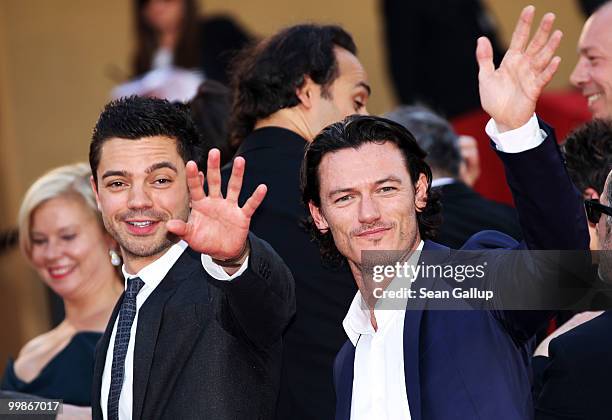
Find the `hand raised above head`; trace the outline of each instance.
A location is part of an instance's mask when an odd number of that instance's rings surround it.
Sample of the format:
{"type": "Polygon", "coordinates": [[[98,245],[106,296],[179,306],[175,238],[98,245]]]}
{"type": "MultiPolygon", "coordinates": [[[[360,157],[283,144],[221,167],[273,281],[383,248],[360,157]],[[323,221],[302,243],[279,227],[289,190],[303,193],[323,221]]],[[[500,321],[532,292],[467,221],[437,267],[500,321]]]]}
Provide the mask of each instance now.
{"type": "Polygon", "coordinates": [[[187,242],[192,249],[218,260],[225,260],[237,258],[245,249],[251,218],[265,197],[267,190],[264,184],[259,185],[243,206],[239,208],[238,199],[241,190],[246,161],[241,157],[235,157],[233,164],[232,173],[228,184],[227,195],[224,199],[221,192],[220,155],[219,149],[212,149],[208,155],[206,180],[208,184],[208,195],[205,194],[203,187],[204,175],[199,171],[196,162],[189,161],[186,166],[186,174],[191,202],[191,211],[187,222],[175,219],[168,221],[166,225],[168,230],[187,242]]]}
{"type": "Polygon", "coordinates": [[[523,126],[534,113],[537,101],[544,87],[550,82],[560,63],[560,57],[554,55],[562,36],[562,32],[558,30],[552,31],[555,14],[546,13],[534,35],[529,42],[529,35],[535,12],[534,6],[527,6],[522,11],[513,34],[509,48],[505,55],[499,68],[495,69],[493,62],[493,54],[490,41],[485,37],[479,37],[476,52],[479,68],[479,88],[482,108],[494,119],[500,131],[505,131],[523,126]]]}

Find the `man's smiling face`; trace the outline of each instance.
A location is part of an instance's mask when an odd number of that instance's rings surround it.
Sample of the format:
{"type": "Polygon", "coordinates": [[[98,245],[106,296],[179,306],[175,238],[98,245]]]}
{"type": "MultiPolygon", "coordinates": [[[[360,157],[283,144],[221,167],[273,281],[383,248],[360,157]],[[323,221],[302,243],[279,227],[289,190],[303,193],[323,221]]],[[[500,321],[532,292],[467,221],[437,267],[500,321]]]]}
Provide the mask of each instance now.
{"type": "Polygon", "coordinates": [[[590,111],[592,112],[594,118],[612,118],[612,30],[612,4],[604,7],[591,16],[585,24],[579,40],[578,47],[579,56],[578,61],[570,77],[571,83],[582,91],[583,95],[587,98],[590,111]]]}
{"type": "Polygon", "coordinates": [[[345,148],[326,154],[322,159],[318,170],[321,206],[317,207],[311,203],[310,210],[318,229],[331,231],[336,247],[353,265],[361,265],[361,252],[365,250],[404,250],[412,249],[420,238],[418,228],[416,213],[426,205],[427,180],[424,174],[414,183],[411,178],[401,151],[394,143],[388,141],[383,143],[366,143],[356,148],[345,148]]]}
{"type": "Polygon", "coordinates": [[[185,163],[178,153],[176,140],[161,135],[134,140],[118,138],[108,139],[102,146],[97,175],[98,181],[94,188],[106,229],[120,245],[129,268],[131,260],[138,260],[137,268],[132,264],[132,269],[138,270],[156,259],[171,246],[175,239],[168,234],[165,224],[169,219],[180,219],[186,221],[189,214],[189,196],[186,182],[185,163]]]}

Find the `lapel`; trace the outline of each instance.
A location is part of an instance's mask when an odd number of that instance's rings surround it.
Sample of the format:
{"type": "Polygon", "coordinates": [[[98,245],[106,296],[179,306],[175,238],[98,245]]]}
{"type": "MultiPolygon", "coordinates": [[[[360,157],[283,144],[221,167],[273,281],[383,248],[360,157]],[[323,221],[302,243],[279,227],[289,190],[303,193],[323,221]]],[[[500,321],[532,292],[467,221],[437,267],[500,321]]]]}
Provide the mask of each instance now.
{"type": "Polygon", "coordinates": [[[176,291],[182,280],[189,276],[193,271],[195,262],[193,261],[195,252],[188,248],[184,252],[140,309],[138,317],[138,323],[135,342],[134,353],[133,382],[133,406],[132,413],[134,419],[142,418],[142,413],[144,405],[144,400],[149,382],[150,372],[165,306],[169,299],[176,291]]]}
{"type": "MultiPolygon", "coordinates": [[[[405,315],[404,324],[404,364],[406,388],[408,399],[410,412],[412,420],[422,420],[421,412],[419,350],[420,342],[420,329],[423,311],[426,303],[426,299],[410,299],[408,303],[405,315]]],[[[425,261],[428,263],[432,260],[443,256],[441,251],[447,251],[450,249],[427,239],[424,244],[423,251],[427,251],[421,254],[419,262],[425,261]],[[431,251],[437,251],[433,255],[427,253],[431,251]]]]}
{"type": "Polygon", "coordinates": [[[336,388],[337,396],[335,420],[349,420],[351,411],[352,393],[354,370],[355,348],[350,340],[347,340],[336,357],[336,382],[337,380],[336,388]]]}
{"type": "Polygon", "coordinates": [[[120,309],[124,297],[125,291],[119,298],[114,308],[110,319],[104,333],[96,347],[96,355],[94,365],[94,369],[92,389],[92,407],[94,418],[102,418],[101,406],[100,405],[102,379],[108,348],[112,331],[120,309]],[[98,417],[94,415],[98,413],[98,417]]]}

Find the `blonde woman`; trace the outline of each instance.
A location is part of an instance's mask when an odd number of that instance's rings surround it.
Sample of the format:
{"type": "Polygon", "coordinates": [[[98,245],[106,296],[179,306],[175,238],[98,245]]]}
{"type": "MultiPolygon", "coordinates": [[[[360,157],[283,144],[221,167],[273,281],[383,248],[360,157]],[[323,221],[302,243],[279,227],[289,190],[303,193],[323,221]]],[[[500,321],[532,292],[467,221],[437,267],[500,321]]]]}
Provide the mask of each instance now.
{"type": "Polygon", "coordinates": [[[62,298],[65,310],[65,319],[55,328],[31,340],[23,347],[15,360],[9,360],[0,388],[34,395],[42,397],[63,399],[65,404],[64,413],[91,415],[90,398],[95,345],[103,333],[114,306],[123,290],[118,268],[121,263],[115,244],[104,229],[89,182],[91,172],[88,164],[80,163],[57,168],[39,178],[27,191],[19,212],[19,244],[22,252],[36,270],[45,284],[62,298]]]}

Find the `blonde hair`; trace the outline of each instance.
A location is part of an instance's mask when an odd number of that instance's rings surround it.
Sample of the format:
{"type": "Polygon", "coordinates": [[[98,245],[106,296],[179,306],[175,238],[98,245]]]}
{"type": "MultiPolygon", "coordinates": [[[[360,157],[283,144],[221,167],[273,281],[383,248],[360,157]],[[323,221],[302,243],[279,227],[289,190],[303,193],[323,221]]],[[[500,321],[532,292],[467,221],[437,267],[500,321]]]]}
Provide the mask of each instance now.
{"type": "Polygon", "coordinates": [[[31,217],[34,211],[43,203],[54,198],[69,196],[80,198],[95,215],[103,230],[101,216],[98,210],[94,194],[90,184],[91,170],[88,163],[77,163],[58,167],[48,172],[35,181],[27,191],[22,202],[18,215],[19,241],[20,249],[29,258],[31,254],[31,238],[30,231],[31,217]]]}

